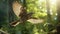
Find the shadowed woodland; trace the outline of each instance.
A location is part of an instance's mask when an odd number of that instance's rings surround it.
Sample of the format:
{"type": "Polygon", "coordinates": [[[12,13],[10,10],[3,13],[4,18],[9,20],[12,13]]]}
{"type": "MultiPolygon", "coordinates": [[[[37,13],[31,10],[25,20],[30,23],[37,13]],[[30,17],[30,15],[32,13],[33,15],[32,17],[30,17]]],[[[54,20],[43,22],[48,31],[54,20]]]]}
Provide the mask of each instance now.
{"type": "Polygon", "coordinates": [[[60,34],[60,0],[0,0],[0,34],[60,34]]]}

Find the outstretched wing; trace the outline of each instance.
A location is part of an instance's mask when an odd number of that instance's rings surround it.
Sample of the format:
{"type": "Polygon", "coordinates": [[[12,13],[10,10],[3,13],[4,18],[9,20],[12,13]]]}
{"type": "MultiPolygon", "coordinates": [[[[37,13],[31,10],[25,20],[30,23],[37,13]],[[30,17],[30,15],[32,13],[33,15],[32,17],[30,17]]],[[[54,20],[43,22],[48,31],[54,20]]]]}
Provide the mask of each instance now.
{"type": "MultiPolygon", "coordinates": [[[[20,10],[22,6],[19,2],[15,1],[12,3],[12,7],[13,11],[18,18],[21,18],[19,16],[21,12],[21,10],[20,10]]],[[[20,19],[19,19],[17,20],[16,20],[9,24],[12,26],[15,26],[19,24],[20,22],[19,23],[20,19]]]]}
{"type": "Polygon", "coordinates": [[[16,1],[12,3],[12,6],[13,10],[17,17],[19,17],[19,13],[20,15],[21,10],[20,10],[22,6],[19,2],[16,1]]]}

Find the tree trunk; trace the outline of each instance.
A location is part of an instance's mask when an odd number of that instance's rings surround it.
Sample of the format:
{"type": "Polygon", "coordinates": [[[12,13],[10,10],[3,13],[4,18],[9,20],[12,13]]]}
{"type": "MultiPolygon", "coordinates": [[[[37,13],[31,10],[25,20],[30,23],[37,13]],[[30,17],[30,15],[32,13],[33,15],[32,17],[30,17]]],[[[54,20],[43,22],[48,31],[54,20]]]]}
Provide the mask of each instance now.
{"type": "Polygon", "coordinates": [[[49,25],[52,21],[51,20],[50,8],[50,0],[46,0],[46,4],[47,10],[47,24],[48,22],[47,27],[47,32],[50,32],[49,28],[50,30],[49,25]]]}
{"type": "Polygon", "coordinates": [[[46,4],[47,10],[47,22],[50,23],[51,23],[51,19],[50,8],[50,1],[48,0],[46,0],[46,4]]]}
{"type": "Polygon", "coordinates": [[[60,3],[59,5],[60,1],[60,0],[57,0],[57,15],[58,13],[57,18],[57,22],[60,23],[60,3]]]}

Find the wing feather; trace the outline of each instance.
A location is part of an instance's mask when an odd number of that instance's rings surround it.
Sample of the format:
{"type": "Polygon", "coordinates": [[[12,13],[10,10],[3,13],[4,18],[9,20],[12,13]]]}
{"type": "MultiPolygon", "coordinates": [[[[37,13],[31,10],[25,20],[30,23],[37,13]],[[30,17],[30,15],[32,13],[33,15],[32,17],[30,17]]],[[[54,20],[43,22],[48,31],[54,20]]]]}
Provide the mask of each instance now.
{"type": "Polygon", "coordinates": [[[22,6],[19,2],[15,1],[17,2],[13,2],[12,6],[13,10],[17,17],[19,17],[20,11],[21,13],[20,9],[22,6]]]}

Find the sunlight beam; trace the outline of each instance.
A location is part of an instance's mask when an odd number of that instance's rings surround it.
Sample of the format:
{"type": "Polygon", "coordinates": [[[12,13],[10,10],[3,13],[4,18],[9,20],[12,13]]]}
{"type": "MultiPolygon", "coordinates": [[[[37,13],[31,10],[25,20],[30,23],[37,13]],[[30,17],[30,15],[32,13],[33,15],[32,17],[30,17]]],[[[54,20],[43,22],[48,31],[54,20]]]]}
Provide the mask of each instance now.
{"type": "Polygon", "coordinates": [[[56,0],[50,0],[51,5],[52,4],[56,4],[56,0]]]}

